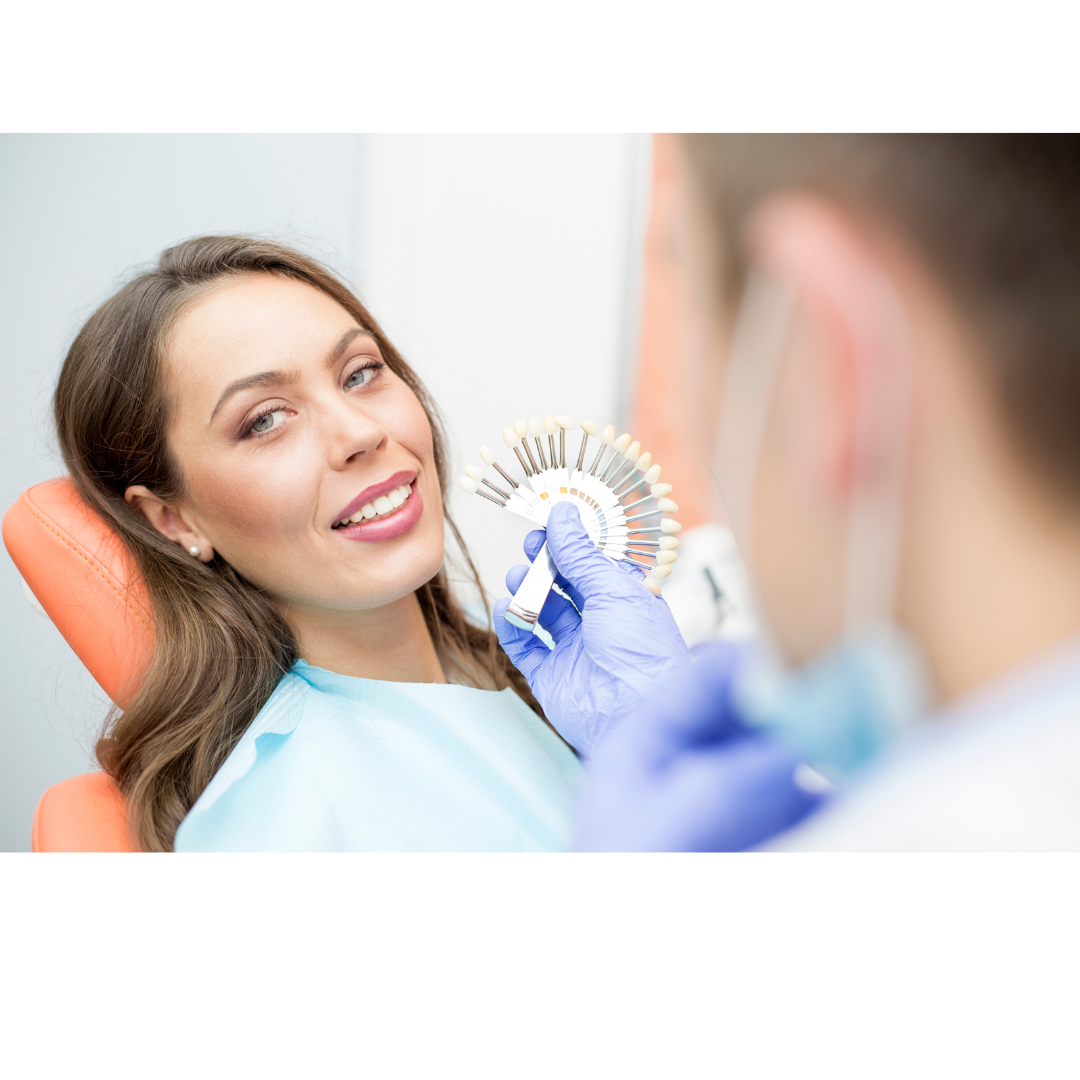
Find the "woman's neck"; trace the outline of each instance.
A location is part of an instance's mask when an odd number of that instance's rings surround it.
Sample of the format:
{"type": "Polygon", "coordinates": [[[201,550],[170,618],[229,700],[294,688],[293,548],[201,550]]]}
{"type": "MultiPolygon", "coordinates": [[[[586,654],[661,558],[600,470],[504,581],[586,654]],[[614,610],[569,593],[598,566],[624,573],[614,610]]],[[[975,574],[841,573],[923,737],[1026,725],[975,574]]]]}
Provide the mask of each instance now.
{"type": "Polygon", "coordinates": [[[342,675],[394,682],[447,683],[446,679],[416,595],[412,593],[380,608],[358,612],[290,607],[283,612],[299,643],[299,654],[307,663],[342,675]]]}

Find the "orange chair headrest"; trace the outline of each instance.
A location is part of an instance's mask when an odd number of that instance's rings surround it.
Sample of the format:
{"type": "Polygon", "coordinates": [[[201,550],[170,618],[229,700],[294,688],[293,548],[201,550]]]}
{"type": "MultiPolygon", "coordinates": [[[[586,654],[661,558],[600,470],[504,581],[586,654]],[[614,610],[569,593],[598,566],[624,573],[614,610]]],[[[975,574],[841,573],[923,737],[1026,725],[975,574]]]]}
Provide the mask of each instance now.
{"type": "Polygon", "coordinates": [[[152,646],[153,613],[143,580],[122,542],[105,521],[80,496],[69,476],[40,483],[24,492],[3,518],[3,541],[26,584],[77,655],[112,700],[122,708],[136,690],[152,646]]]}

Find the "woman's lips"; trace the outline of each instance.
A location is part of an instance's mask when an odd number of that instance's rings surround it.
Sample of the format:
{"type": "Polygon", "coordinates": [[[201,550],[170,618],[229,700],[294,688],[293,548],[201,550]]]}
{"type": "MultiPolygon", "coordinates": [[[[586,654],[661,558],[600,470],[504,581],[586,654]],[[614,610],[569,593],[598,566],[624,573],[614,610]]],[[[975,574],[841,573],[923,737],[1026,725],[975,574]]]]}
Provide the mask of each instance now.
{"type": "Polygon", "coordinates": [[[346,507],[338,514],[335,523],[353,517],[365,504],[373,503],[376,499],[387,495],[393,490],[404,485],[413,486],[417,478],[417,473],[413,471],[397,471],[385,480],[366,488],[346,507]]]}
{"type": "Polygon", "coordinates": [[[403,534],[414,526],[423,513],[423,505],[418,483],[414,482],[411,493],[406,502],[392,513],[380,518],[371,518],[346,526],[333,529],[334,533],[350,540],[372,542],[387,540],[403,534]]]}

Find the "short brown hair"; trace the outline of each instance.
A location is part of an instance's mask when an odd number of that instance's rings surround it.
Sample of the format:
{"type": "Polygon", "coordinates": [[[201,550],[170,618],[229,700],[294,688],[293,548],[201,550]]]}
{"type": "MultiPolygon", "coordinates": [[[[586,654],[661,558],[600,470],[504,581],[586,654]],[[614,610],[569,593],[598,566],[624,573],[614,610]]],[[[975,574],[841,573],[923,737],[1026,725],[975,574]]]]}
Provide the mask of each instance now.
{"type": "Polygon", "coordinates": [[[693,135],[683,138],[699,188],[722,238],[721,265],[729,299],[738,293],[747,267],[741,233],[752,207],[765,196],[786,189],[809,190],[852,208],[886,216],[911,242],[951,296],[982,347],[990,380],[1016,444],[1035,469],[1080,503],[1080,135],[693,135]]]}

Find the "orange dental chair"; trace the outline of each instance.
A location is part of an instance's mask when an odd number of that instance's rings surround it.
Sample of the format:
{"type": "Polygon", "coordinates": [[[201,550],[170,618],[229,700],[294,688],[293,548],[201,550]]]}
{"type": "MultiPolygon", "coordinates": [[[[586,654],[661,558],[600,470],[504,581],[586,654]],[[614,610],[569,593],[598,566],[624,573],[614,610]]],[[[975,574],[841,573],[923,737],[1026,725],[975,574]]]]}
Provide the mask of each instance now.
{"type": "MultiPolygon", "coordinates": [[[[102,518],[84,502],[68,476],[42,483],[28,489],[8,511],[3,520],[3,541],[26,584],[88,670],[113,701],[122,708],[138,684],[138,676],[151,652],[153,617],[142,578],[123,545],[102,518]]],[[[136,851],[128,832],[125,800],[112,779],[103,771],[70,778],[48,789],[39,802],[33,824],[32,851],[136,851]]]]}

